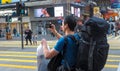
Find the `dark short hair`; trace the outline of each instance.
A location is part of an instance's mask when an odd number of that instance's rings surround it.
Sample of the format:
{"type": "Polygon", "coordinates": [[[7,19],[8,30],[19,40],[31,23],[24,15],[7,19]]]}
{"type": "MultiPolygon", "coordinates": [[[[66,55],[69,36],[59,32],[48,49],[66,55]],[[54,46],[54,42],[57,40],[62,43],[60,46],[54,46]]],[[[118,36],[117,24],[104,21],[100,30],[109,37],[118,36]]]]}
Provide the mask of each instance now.
{"type": "Polygon", "coordinates": [[[74,29],[76,26],[76,19],[74,15],[69,15],[65,17],[64,20],[64,24],[68,24],[68,28],[69,27],[71,31],[74,31],[74,29]]]}

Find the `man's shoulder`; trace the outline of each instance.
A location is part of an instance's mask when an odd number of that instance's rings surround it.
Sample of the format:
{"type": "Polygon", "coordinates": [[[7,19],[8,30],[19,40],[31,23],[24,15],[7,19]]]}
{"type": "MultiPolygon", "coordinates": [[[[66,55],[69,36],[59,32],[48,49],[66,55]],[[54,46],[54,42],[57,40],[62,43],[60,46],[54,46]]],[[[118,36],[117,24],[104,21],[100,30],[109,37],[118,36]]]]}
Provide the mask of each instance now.
{"type": "Polygon", "coordinates": [[[74,34],[74,37],[78,39],[80,39],[81,35],[80,37],[81,32],[78,32],[74,34]]]}

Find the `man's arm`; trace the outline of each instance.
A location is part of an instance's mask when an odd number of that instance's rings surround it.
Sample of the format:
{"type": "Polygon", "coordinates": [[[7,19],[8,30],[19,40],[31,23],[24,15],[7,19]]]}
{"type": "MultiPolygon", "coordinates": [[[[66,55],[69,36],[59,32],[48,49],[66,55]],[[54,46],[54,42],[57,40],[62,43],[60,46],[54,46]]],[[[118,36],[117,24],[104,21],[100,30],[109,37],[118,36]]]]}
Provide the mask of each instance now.
{"type": "Polygon", "coordinates": [[[46,59],[49,59],[57,55],[59,53],[53,49],[49,50],[47,46],[47,42],[44,38],[41,42],[43,49],[44,55],[46,59]]]}
{"type": "Polygon", "coordinates": [[[52,33],[59,39],[63,36],[55,30],[56,31],[52,33]]]}

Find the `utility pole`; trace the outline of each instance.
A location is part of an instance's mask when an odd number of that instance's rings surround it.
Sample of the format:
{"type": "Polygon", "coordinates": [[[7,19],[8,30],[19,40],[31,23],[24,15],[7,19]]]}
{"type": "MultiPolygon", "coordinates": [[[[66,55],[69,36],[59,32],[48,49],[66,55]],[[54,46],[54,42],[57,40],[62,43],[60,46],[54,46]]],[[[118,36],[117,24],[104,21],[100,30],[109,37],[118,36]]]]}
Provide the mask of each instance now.
{"type": "MultiPolygon", "coordinates": [[[[21,45],[22,49],[24,49],[24,45],[23,34],[23,27],[22,18],[22,14],[20,12],[19,21],[20,19],[21,29],[21,45]]],[[[20,0],[20,4],[22,4],[22,0],[20,0]]],[[[20,9],[20,11],[21,11],[21,10],[20,9]]]]}

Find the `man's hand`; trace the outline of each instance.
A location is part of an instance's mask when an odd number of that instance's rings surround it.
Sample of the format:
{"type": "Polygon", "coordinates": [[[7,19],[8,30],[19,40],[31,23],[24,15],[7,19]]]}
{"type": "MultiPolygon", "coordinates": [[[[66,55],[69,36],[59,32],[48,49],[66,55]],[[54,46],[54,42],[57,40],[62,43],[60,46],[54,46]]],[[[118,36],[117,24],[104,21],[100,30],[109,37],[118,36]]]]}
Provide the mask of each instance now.
{"type": "Polygon", "coordinates": [[[53,33],[57,32],[56,31],[56,28],[54,24],[51,24],[51,28],[48,29],[53,33]]]}
{"type": "Polygon", "coordinates": [[[43,48],[44,55],[46,59],[50,59],[51,58],[58,54],[58,52],[53,49],[49,50],[47,45],[47,41],[44,39],[42,39],[41,42],[41,44],[43,48]]]}
{"type": "Polygon", "coordinates": [[[59,39],[61,36],[62,38],[62,35],[58,33],[54,24],[51,24],[51,28],[48,29],[59,39]]]}
{"type": "Polygon", "coordinates": [[[46,47],[47,46],[47,42],[46,39],[42,39],[41,42],[42,47],[46,47]]]}

